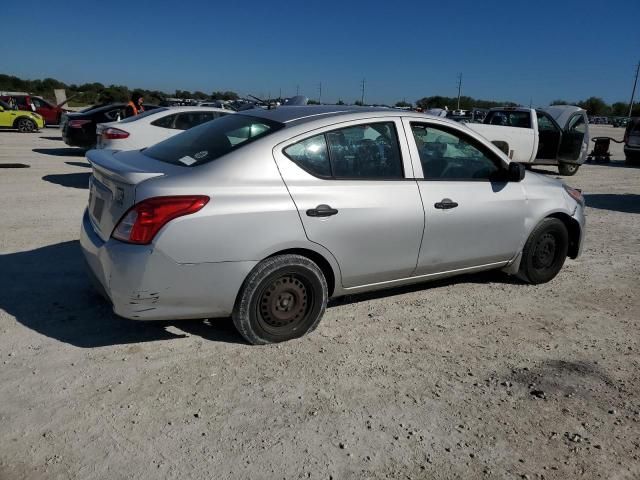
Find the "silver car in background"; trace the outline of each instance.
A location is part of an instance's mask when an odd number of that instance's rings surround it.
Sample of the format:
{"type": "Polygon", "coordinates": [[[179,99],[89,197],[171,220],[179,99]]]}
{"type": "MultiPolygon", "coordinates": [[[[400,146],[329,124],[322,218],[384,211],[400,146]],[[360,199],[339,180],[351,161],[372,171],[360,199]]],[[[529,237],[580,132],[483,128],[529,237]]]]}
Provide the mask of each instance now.
{"type": "Polygon", "coordinates": [[[328,298],[484,270],[500,269],[533,284],[550,281],[559,272],[567,256],[575,258],[580,254],[584,232],[584,201],[580,192],[556,180],[524,170],[483,137],[459,123],[422,114],[388,109],[297,106],[250,110],[201,125],[142,151],[117,152],[106,150],[87,152],[92,168],[89,203],[82,222],[81,244],[91,275],[118,315],[132,319],[183,319],[231,316],[238,330],[250,343],[263,344],[296,338],[315,329],[323,315],[328,298]]]}

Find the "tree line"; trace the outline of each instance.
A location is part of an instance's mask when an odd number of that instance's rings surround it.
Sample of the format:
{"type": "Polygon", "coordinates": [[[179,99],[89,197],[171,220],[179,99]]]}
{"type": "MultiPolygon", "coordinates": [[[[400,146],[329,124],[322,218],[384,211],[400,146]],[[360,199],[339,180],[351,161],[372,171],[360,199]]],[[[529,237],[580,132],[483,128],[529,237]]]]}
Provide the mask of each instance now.
{"type": "MultiPolygon", "coordinates": [[[[130,89],[126,86],[120,85],[112,85],[106,86],[99,82],[80,84],[68,84],[52,78],[25,80],[17,77],[4,74],[0,74],[0,90],[11,91],[22,91],[41,96],[50,100],[55,100],[54,89],[65,89],[70,106],[86,105],[99,103],[118,102],[126,102],[134,91],[141,93],[148,104],[158,104],[170,97],[185,99],[189,98],[199,100],[235,100],[240,97],[235,91],[214,91],[209,94],[201,91],[176,90],[173,94],[156,90],[140,89],[130,89]]],[[[629,104],[621,101],[608,104],[600,97],[591,97],[585,100],[579,101],[554,100],[550,105],[563,104],[570,104],[579,106],[585,109],[590,116],[627,116],[629,104]]],[[[436,96],[422,97],[415,102],[415,106],[423,109],[447,107],[451,110],[457,107],[458,101],[457,97],[436,96]]],[[[460,96],[460,108],[468,110],[472,108],[489,108],[501,106],[520,106],[515,102],[476,99],[468,96],[460,96]]],[[[632,115],[640,117],[640,102],[635,102],[632,115]]],[[[414,105],[403,100],[396,103],[396,107],[410,107],[414,105]]],[[[343,105],[344,101],[340,100],[336,104],[343,105]]],[[[362,103],[358,100],[353,103],[358,105],[362,103]]],[[[309,104],[318,103],[310,99],[309,104]]]]}
{"type": "Polygon", "coordinates": [[[54,89],[65,89],[70,106],[79,106],[92,104],[116,102],[125,102],[129,100],[133,92],[138,92],[144,96],[146,104],[157,104],[171,97],[183,99],[210,100],[234,100],[239,98],[238,93],[231,91],[214,91],[209,94],[199,91],[192,92],[185,90],[177,90],[173,93],[168,93],[157,90],[151,90],[140,88],[134,89],[121,85],[104,85],[98,82],[81,84],[68,84],[52,78],[25,80],[17,77],[4,74],[0,74],[0,91],[20,91],[40,96],[51,101],[55,100],[54,89]]]}

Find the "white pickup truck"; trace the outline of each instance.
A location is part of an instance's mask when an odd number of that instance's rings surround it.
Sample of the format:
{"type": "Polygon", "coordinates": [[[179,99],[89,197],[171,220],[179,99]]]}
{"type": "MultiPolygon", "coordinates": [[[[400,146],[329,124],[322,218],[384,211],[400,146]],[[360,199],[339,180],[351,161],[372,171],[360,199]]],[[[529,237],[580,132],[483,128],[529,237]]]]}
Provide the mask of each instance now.
{"type": "Polygon", "coordinates": [[[587,111],[575,106],[559,105],[536,109],[516,107],[502,107],[490,109],[482,124],[469,123],[468,127],[482,135],[504,150],[513,160],[528,166],[536,164],[541,165],[557,165],[561,175],[574,175],[587,158],[589,137],[587,111]]]}

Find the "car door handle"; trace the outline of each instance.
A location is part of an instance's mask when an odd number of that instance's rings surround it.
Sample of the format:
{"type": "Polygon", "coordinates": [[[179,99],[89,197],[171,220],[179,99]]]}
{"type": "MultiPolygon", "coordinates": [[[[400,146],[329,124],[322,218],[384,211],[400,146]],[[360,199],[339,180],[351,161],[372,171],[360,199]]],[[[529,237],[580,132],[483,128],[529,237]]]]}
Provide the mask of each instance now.
{"type": "Polygon", "coordinates": [[[450,209],[458,207],[458,203],[451,200],[451,199],[446,198],[439,202],[435,203],[434,206],[437,209],[450,209]]]}
{"type": "Polygon", "coordinates": [[[308,209],[306,212],[307,216],[314,217],[326,217],[338,214],[338,210],[331,207],[325,204],[321,204],[314,209],[308,209]]]}

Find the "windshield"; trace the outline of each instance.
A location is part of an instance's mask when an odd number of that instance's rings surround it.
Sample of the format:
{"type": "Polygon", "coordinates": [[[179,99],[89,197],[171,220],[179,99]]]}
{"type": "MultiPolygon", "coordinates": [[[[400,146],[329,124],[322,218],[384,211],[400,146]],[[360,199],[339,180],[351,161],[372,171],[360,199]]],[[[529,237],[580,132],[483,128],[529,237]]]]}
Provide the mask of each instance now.
{"type": "Polygon", "coordinates": [[[130,123],[160,112],[168,110],[168,108],[156,108],[144,112],[134,116],[125,119],[118,122],[122,124],[126,123],[130,123]]]}
{"type": "Polygon", "coordinates": [[[144,150],[144,155],[164,162],[182,166],[195,166],[207,163],[217,159],[260,138],[264,137],[284,127],[281,123],[257,117],[234,114],[222,117],[212,122],[208,122],[193,128],[144,150]]]}

